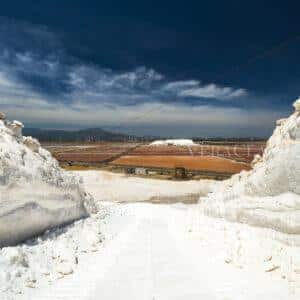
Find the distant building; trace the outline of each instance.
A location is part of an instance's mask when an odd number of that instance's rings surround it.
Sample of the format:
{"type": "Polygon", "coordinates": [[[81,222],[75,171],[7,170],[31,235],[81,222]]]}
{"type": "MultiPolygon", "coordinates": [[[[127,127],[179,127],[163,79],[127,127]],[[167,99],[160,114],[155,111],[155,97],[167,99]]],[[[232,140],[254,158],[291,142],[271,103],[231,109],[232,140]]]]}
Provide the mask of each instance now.
{"type": "Polygon", "coordinates": [[[140,167],[128,167],[124,169],[125,173],[128,174],[143,175],[148,175],[148,170],[146,168],[140,167]]]}
{"type": "Polygon", "coordinates": [[[128,174],[134,174],[135,172],[135,168],[134,168],[128,167],[130,168],[125,168],[125,173],[128,174]]]}
{"type": "Polygon", "coordinates": [[[140,168],[135,168],[135,174],[138,175],[147,175],[148,174],[147,169],[139,167],[140,168]]]}
{"type": "Polygon", "coordinates": [[[187,176],[186,169],[183,167],[175,167],[175,178],[180,179],[185,179],[187,176]]]}

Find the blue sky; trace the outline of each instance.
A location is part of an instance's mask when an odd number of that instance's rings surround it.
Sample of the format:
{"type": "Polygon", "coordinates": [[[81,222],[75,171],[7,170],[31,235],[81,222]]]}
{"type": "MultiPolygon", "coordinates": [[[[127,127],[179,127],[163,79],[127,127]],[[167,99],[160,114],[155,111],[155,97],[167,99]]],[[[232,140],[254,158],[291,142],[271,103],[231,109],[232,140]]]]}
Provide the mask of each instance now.
{"type": "Polygon", "coordinates": [[[184,1],[78,1],[12,1],[2,4],[0,15],[0,109],[6,112],[10,118],[22,120],[27,127],[62,128],[70,129],[90,127],[99,127],[142,135],[147,134],[181,136],[268,136],[274,126],[274,120],[291,113],[291,104],[300,94],[300,55],[300,21],[298,15],[300,4],[295,1],[184,1]]]}

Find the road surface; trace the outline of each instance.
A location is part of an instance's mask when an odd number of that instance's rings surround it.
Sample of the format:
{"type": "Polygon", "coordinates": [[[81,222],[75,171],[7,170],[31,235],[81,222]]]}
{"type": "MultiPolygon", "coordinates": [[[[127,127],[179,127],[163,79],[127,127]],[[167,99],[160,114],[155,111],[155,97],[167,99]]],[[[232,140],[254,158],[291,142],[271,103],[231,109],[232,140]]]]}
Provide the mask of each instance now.
{"type": "MultiPolygon", "coordinates": [[[[282,283],[270,278],[267,273],[239,269],[225,262],[223,258],[214,253],[210,253],[200,241],[200,237],[193,230],[197,221],[197,210],[195,205],[178,204],[174,205],[161,205],[145,203],[123,204],[119,206],[128,221],[117,229],[120,233],[98,252],[88,256],[82,261],[74,274],[55,282],[50,286],[40,289],[31,289],[25,298],[32,300],[94,300],[98,299],[159,300],[208,300],[219,299],[223,300],[264,299],[280,300],[287,299],[287,289],[282,283]]],[[[113,224],[107,224],[107,231],[110,225],[116,230],[116,220],[112,219],[113,224]]],[[[288,299],[294,299],[290,295],[288,299]]]]}

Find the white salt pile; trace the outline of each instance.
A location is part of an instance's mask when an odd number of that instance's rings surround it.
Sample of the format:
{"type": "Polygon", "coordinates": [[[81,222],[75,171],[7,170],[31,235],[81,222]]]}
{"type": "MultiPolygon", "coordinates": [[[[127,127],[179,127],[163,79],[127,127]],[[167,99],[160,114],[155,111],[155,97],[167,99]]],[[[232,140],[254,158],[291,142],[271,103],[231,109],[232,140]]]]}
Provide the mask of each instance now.
{"type": "Polygon", "coordinates": [[[95,209],[92,198],[86,193],[77,177],[62,170],[59,166],[57,161],[52,157],[50,153],[41,147],[37,140],[30,137],[23,137],[22,132],[23,124],[17,121],[11,122],[7,121],[4,113],[0,113],[0,247],[8,245],[12,245],[38,234],[46,230],[87,216],[95,209]]]}
{"type": "Polygon", "coordinates": [[[216,191],[203,200],[203,208],[206,214],[210,215],[223,217],[231,221],[236,221],[262,227],[268,227],[286,233],[295,233],[300,234],[300,122],[299,99],[294,103],[295,111],[289,118],[280,120],[273,134],[267,143],[267,145],[262,157],[255,157],[253,164],[253,170],[235,175],[224,184],[217,186],[216,191]]]}
{"type": "Polygon", "coordinates": [[[153,146],[169,145],[176,146],[192,146],[196,144],[191,140],[189,139],[169,139],[167,140],[158,140],[151,143],[148,145],[153,146]]]}

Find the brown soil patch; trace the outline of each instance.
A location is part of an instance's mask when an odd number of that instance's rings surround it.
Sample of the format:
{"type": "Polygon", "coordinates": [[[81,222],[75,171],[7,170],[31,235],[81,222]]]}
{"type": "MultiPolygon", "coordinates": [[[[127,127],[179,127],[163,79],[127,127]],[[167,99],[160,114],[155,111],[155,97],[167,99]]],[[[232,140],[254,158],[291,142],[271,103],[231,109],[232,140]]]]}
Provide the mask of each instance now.
{"type": "Polygon", "coordinates": [[[184,155],[177,156],[167,155],[169,156],[149,155],[144,156],[123,156],[113,161],[112,164],[121,165],[149,167],[169,168],[182,167],[192,170],[199,170],[215,172],[226,173],[238,173],[243,170],[249,170],[250,168],[249,164],[243,163],[220,157],[210,156],[182,156],[184,155]]]}

